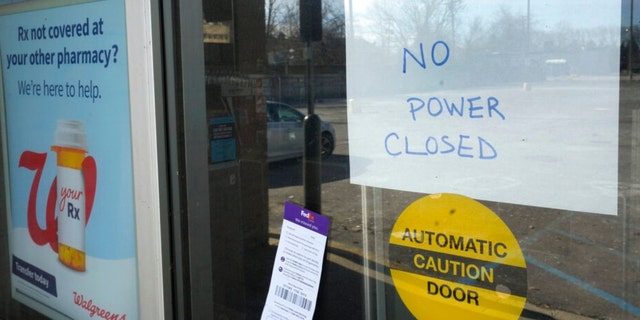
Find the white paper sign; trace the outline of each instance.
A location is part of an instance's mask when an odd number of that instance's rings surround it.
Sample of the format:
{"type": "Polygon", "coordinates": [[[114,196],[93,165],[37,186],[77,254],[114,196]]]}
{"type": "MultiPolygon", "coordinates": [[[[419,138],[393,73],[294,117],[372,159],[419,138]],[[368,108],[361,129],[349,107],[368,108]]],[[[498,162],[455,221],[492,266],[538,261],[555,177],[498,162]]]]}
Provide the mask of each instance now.
{"type": "Polygon", "coordinates": [[[454,193],[484,200],[615,215],[617,210],[620,1],[598,0],[589,2],[588,8],[578,1],[561,2],[539,1],[529,6],[508,1],[484,1],[481,6],[469,1],[449,1],[447,5],[426,6],[430,1],[404,3],[373,1],[366,8],[347,1],[347,60],[349,147],[352,183],[392,189],[428,193],[454,193]],[[580,7],[571,11],[570,18],[558,6],[580,7]]]}
{"type": "Polygon", "coordinates": [[[285,203],[284,219],[278,247],[274,263],[269,291],[261,319],[265,320],[302,319],[312,319],[316,304],[329,226],[329,219],[326,217],[291,203],[285,203]]]}

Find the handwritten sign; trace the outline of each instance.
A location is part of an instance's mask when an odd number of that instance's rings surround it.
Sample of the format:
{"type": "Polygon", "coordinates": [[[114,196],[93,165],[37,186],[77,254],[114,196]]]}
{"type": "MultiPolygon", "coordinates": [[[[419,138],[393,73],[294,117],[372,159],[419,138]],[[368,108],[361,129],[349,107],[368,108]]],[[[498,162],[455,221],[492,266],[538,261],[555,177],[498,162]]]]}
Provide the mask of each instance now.
{"type": "Polygon", "coordinates": [[[378,1],[367,7],[348,7],[347,45],[348,116],[352,182],[377,187],[427,193],[448,192],[462,194],[478,199],[604,214],[617,214],[618,117],[619,86],[620,1],[594,1],[590,10],[575,11],[585,16],[569,20],[556,13],[555,4],[537,7],[500,6],[500,0],[478,8],[452,5],[436,8],[419,21],[411,21],[406,12],[421,13],[422,7],[403,4],[398,9],[378,1]],[[395,19],[379,21],[382,12],[395,19]],[[575,38],[577,34],[589,35],[581,40],[575,38]],[[602,13],[596,18],[591,17],[592,11],[602,13]]]}

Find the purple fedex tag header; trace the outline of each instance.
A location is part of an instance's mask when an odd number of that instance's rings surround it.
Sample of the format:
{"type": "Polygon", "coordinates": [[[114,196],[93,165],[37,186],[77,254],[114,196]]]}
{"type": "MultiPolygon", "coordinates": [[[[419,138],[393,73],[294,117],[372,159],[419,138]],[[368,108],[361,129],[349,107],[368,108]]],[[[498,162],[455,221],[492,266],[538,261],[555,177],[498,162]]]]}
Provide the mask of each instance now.
{"type": "Polygon", "coordinates": [[[284,219],[301,226],[306,228],[310,230],[328,237],[329,223],[329,218],[304,208],[295,204],[289,202],[285,202],[284,215],[284,219]]]}

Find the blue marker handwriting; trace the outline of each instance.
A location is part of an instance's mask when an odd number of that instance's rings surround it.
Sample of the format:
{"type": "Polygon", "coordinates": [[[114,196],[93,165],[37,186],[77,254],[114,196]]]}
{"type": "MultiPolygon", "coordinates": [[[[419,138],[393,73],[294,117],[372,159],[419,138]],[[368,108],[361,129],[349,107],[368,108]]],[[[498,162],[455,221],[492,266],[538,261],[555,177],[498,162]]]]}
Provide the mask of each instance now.
{"type": "MultiPolygon", "coordinates": [[[[402,133],[397,129],[385,135],[383,143],[384,149],[387,155],[394,157],[410,156],[415,157],[451,156],[468,159],[492,160],[498,158],[498,150],[488,139],[480,135],[460,134],[429,134],[412,132],[402,133]]],[[[486,97],[477,95],[446,97],[440,96],[431,96],[421,97],[414,95],[406,99],[406,109],[412,122],[429,121],[444,118],[458,118],[468,120],[505,121],[507,118],[501,107],[499,98],[491,95],[486,97]]],[[[408,70],[414,69],[424,71],[432,67],[443,67],[450,62],[451,50],[446,41],[438,40],[431,45],[430,52],[425,53],[425,46],[421,41],[414,49],[402,48],[402,74],[407,74],[408,70]]],[[[455,128],[447,127],[449,131],[455,128]]]]}
{"type": "Polygon", "coordinates": [[[505,115],[499,110],[499,101],[496,97],[490,96],[483,100],[481,96],[474,96],[469,98],[459,97],[452,99],[437,97],[430,97],[426,99],[415,97],[411,97],[406,100],[410,107],[409,111],[414,122],[420,117],[437,117],[441,116],[462,117],[473,119],[482,119],[486,117],[491,118],[497,118],[502,120],[506,119],[505,115]]]}
{"type": "MultiPolygon", "coordinates": [[[[440,40],[433,43],[430,53],[430,61],[434,66],[439,67],[444,65],[448,62],[450,54],[450,49],[446,42],[440,40]]],[[[415,61],[422,69],[427,69],[427,60],[425,59],[425,55],[423,43],[421,42],[419,45],[419,52],[415,54],[413,52],[406,48],[403,49],[403,73],[406,73],[407,69],[407,59],[408,57],[415,61]]]]}

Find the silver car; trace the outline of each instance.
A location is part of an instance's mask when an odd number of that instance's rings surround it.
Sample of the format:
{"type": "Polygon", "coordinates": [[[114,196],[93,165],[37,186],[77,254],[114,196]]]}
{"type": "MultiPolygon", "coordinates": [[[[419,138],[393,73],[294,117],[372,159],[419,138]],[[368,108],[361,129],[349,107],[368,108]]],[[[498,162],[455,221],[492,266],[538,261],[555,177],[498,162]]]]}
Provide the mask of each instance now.
{"type": "MultiPolygon", "coordinates": [[[[268,120],[267,124],[268,158],[269,162],[293,158],[302,157],[304,149],[304,132],[303,123],[305,115],[290,105],[283,103],[271,101],[267,101],[267,114],[268,120]]],[[[323,159],[331,155],[335,146],[335,131],[332,125],[325,121],[321,121],[321,152],[323,159]]]]}

